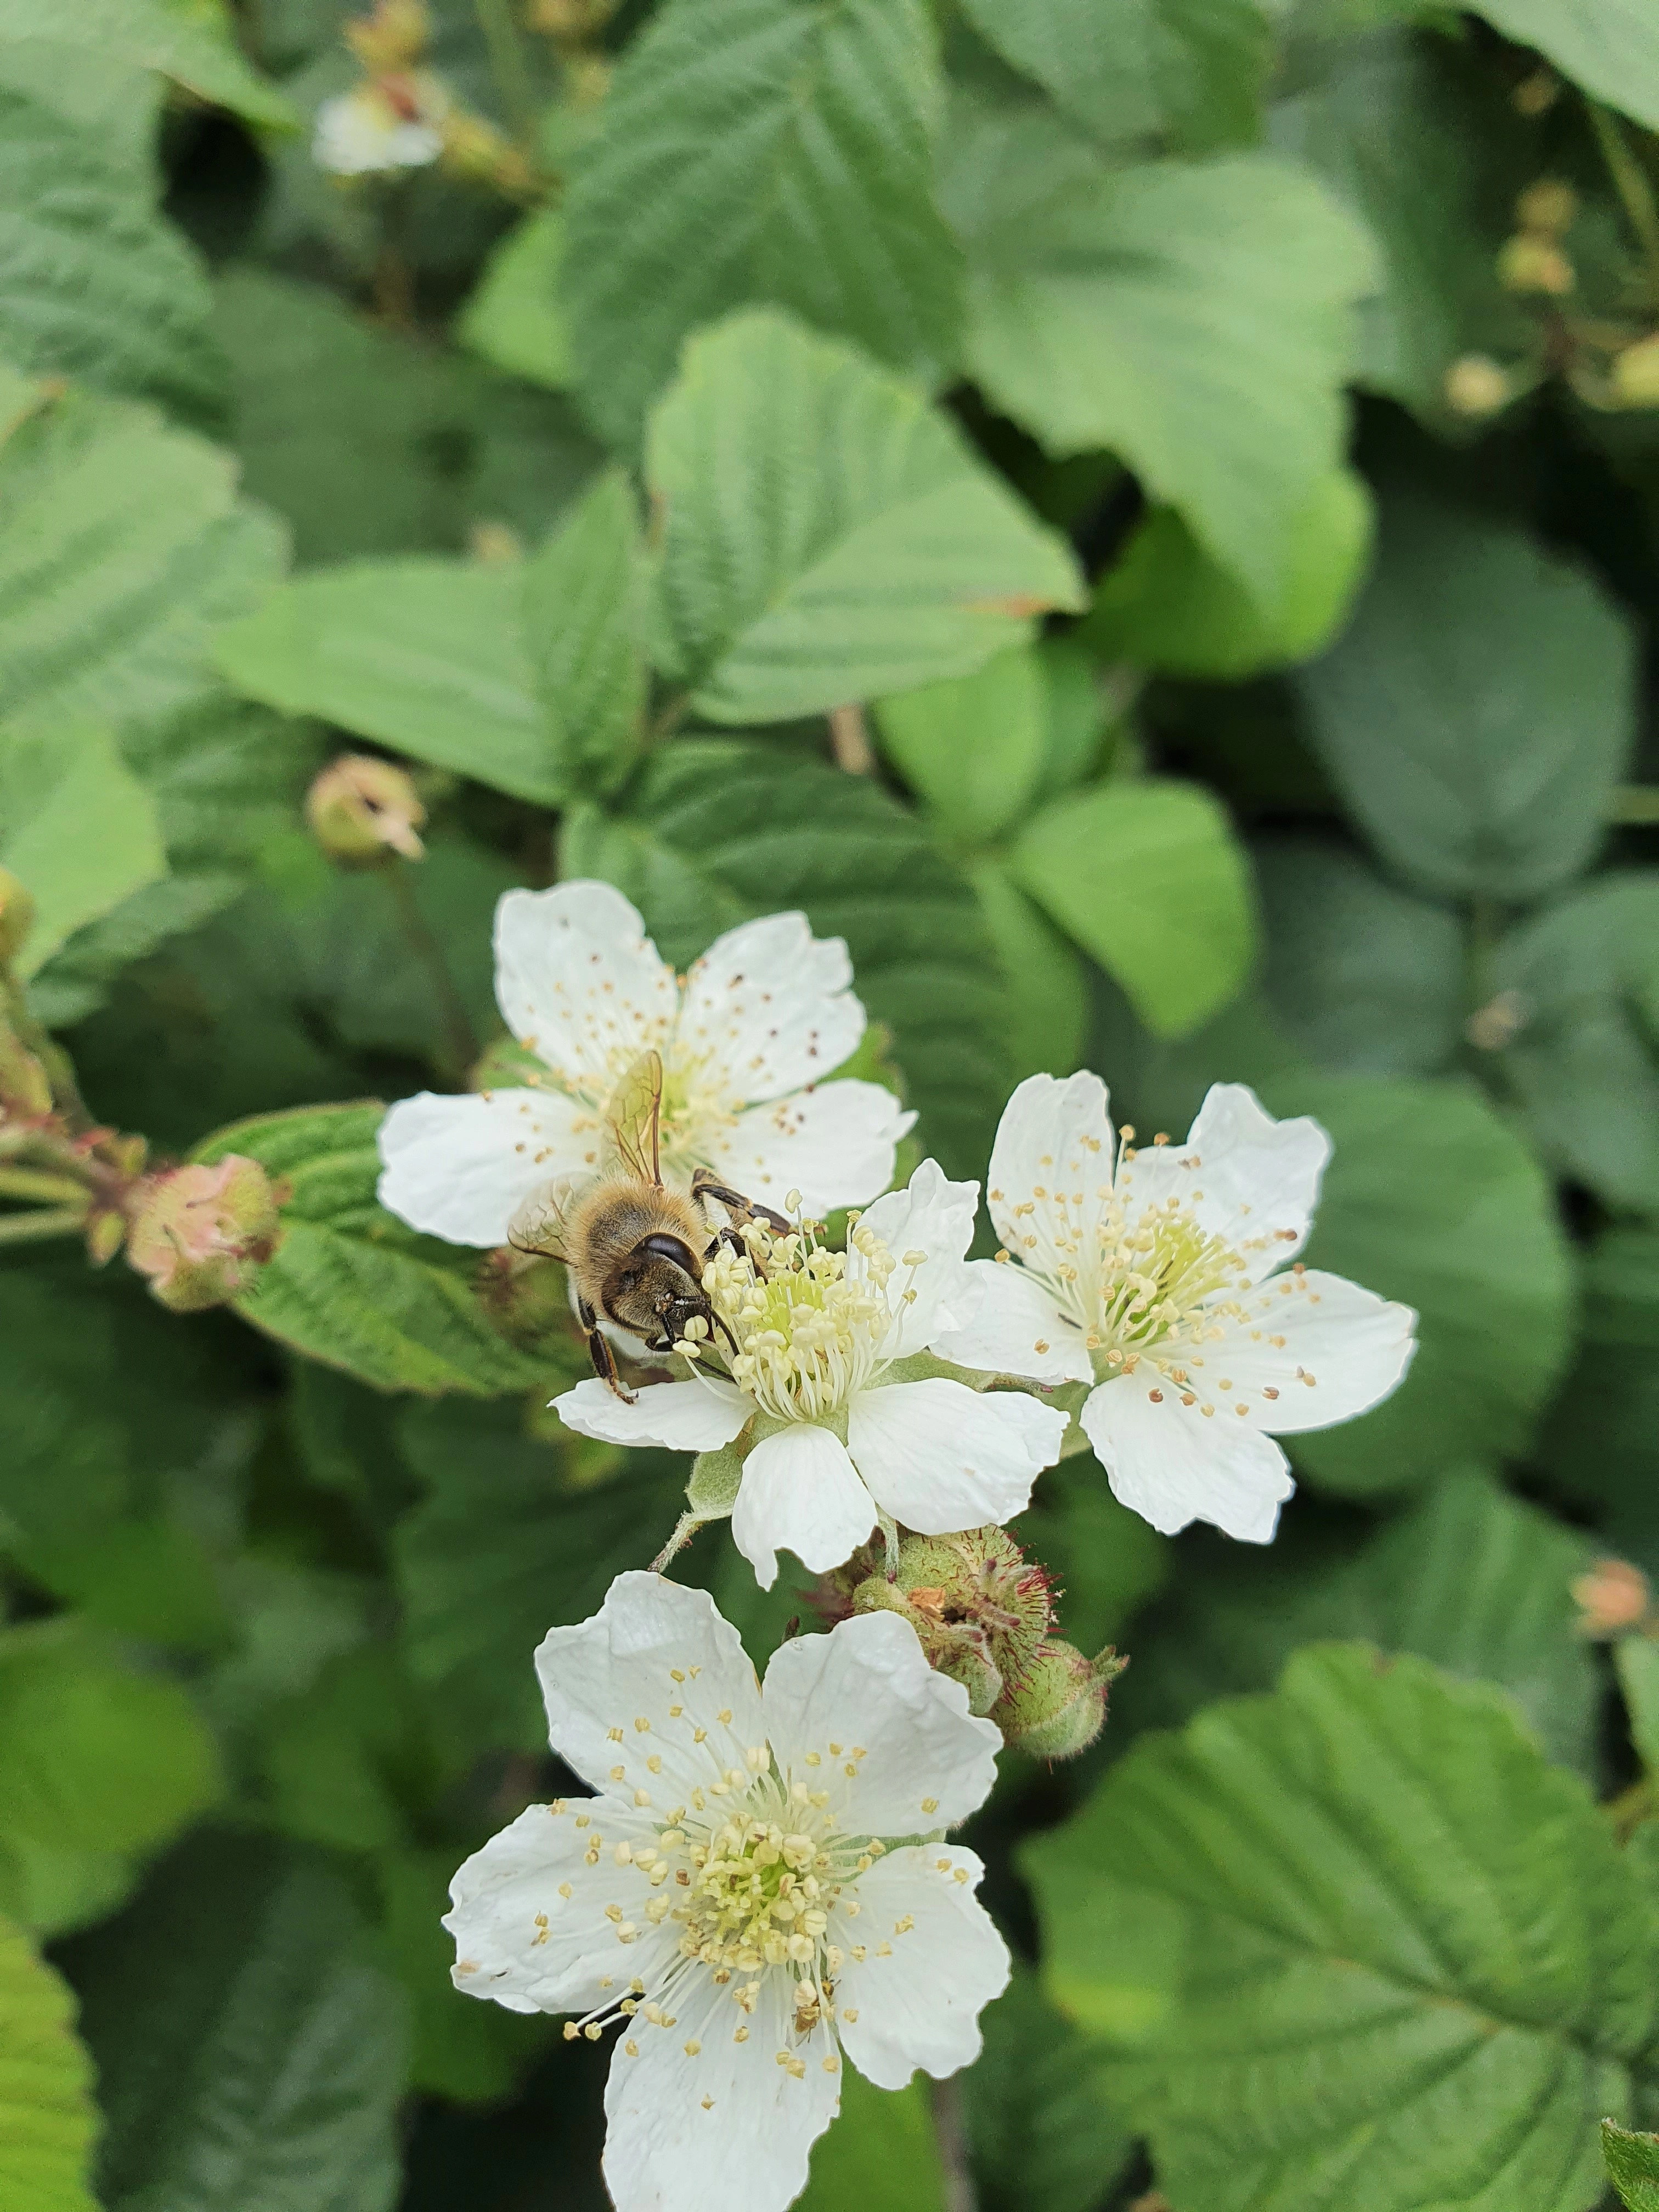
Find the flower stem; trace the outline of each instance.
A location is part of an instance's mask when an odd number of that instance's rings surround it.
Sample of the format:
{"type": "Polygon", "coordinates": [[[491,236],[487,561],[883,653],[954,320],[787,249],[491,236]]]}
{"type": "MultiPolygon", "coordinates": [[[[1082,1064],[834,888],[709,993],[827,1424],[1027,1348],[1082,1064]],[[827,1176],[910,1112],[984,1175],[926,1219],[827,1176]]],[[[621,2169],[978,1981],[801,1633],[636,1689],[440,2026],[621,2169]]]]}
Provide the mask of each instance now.
{"type": "Polygon", "coordinates": [[[88,1196],[87,1186],[72,1177],[22,1168],[0,1169],[0,1196],[69,1203],[83,1203],[88,1196]]]}
{"type": "Polygon", "coordinates": [[[475,0],[476,13],[489,50],[491,70],[511,131],[526,157],[533,160],[536,149],[538,122],[533,88],[526,52],[513,13],[512,0],[475,0]]]}
{"type": "Polygon", "coordinates": [[[978,2197],[969,2154],[958,2078],[953,2077],[932,2084],[933,2116],[940,2161],[944,2212],[977,2212],[978,2197]]]}
{"type": "Polygon", "coordinates": [[[1618,118],[1596,100],[1586,98],[1585,105],[1601,152],[1646,263],[1650,304],[1659,307],[1659,210],[1651,181],[1628,144],[1618,118]]]}
{"type": "Polygon", "coordinates": [[[480,1047],[469,1015],[453,981],[441,945],[419,908],[409,864],[397,860],[386,872],[401,931],[409,950],[426,974],[433,988],[443,1036],[443,1074],[456,1081],[464,1081],[470,1067],[479,1056],[480,1047]]]}
{"type": "Polygon", "coordinates": [[[830,709],[827,716],[833,757],[837,768],[846,773],[861,775],[873,775],[877,764],[862,706],[855,702],[830,709]]]}
{"type": "Polygon", "coordinates": [[[57,1209],[0,1216],[0,1246],[35,1242],[63,1235],[80,1233],[85,1227],[84,1206],[66,1206],[57,1209]]]}

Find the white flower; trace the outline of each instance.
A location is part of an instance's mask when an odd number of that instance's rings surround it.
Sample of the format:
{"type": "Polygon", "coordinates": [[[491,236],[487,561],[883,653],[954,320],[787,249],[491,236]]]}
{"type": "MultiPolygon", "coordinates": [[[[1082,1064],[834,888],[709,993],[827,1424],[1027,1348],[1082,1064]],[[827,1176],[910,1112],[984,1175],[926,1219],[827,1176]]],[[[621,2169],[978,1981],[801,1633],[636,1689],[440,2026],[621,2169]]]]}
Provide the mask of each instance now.
{"type": "Polygon", "coordinates": [[[393,1105],[380,1129],[380,1203],[415,1227],[460,1244],[501,1246],[520,1202],[550,1182],[602,1174],[616,1158],[605,1109],[646,1050],[657,1048],[665,1065],[661,1139],[664,1177],[684,1186],[701,1164],[748,1196],[776,1204],[794,1189],[813,1213],[864,1202],[891,1181],[896,1142],[915,1120],[884,1087],[858,1079],[821,1080],[853,1053],[866,1025],[843,941],[815,939],[803,915],[781,913],[740,925],[717,939],[680,980],[659,957],[635,908],[609,884],[574,880],[538,893],[508,891],[496,908],[496,999],[510,1030],[549,1071],[526,1085],[460,1097],[423,1093],[393,1105]]]}
{"type": "Polygon", "coordinates": [[[1245,1085],[1212,1086],[1184,1146],[1133,1146],[1133,1131],[1113,1132],[1103,1083],[1086,1072],[1063,1080],[1035,1075],[1018,1087],[1003,1114],[991,1162],[988,1206],[1005,1249],[1004,1264],[976,1264],[985,1296],[969,1326],[935,1345],[943,1358],[1047,1383],[1094,1382],[1079,1419],[1118,1498],[1167,1534],[1204,1519],[1240,1540],[1268,1541],[1294,1484],[1273,1435],[1328,1427],[1369,1410],[1396,1388],[1414,1353],[1415,1313],[1340,1278],[1305,1269],[1294,1259],[1308,1235],[1330,1140],[1310,1118],[1275,1122],[1245,1085]]]}
{"type": "Polygon", "coordinates": [[[443,148],[441,125],[449,108],[448,96],[440,82],[423,71],[367,81],[349,93],[327,99],[316,109],[312,155],[318,166],[337,174],[355,175],[425,167],[436,161],[443,148]]]}
{"type": "Polygon", "coordinates": [[[759,1686],[737,1635],[706,1595],[637,1571],[617,1578],[597,1616],[549,1632],[537,1656],[554,1748],[597,1794],[530,1808],[459,1869],[445,1924],[457,1937],[456,1986],[516,2010],[576,2013],[566,2038],[619,2027],[607,2088],[605,2176],[618,2212],[780,2212],[805,2185],[810,2146],[836,2114],[842,2052],[879,2087],[898,2089],[918,2067],[942,2078],[973,2060],[980,2047],[977,2013],[1006,1985],[1009,1954],[974,1893],[983,1869],[975,1853],[941,1843],[887,1843],[956,1825],[982,1802],[993,1784],[999,1731],[969,1714],[966,1691],[928,1668],[912,1627],[890,1613],[860,1616],[782,1645],[759,1686]]]}
{"type": "Polygon", "coordinates": [[[978,1185],[951,1182],[930,1159],[919,1165],[906,1189],[887,1194],[856,1221],[845,1255],[828,1250],[805,1229],[779,1239],[751,1231],[752,1260],[721,1251],[705,1267],[703,1283],[721,1326],[681,1350],[698,1361],[693,1380],[648,1387],[628,1405],[599,1381],[585,1381],[554,1401],[566,1424],[588,1437],[702,1452],[719,1449],[756,1423],[732,1514],[732,1537],[765,1588],[776,1578],[778,1547],[787,1547],[815,1573],[842,1565],[870,1534],[880,1511],[920,1534],[938,1534],[1007,1520],[1026,1505],[1036,1474],[1058,1458],[1067,1417],[1020,1392],[980,1393],[951,1378],[898,1379],[886,1371],[971,1319],[979,1292],[964,1256],[972,1237],[978,1185]]]}

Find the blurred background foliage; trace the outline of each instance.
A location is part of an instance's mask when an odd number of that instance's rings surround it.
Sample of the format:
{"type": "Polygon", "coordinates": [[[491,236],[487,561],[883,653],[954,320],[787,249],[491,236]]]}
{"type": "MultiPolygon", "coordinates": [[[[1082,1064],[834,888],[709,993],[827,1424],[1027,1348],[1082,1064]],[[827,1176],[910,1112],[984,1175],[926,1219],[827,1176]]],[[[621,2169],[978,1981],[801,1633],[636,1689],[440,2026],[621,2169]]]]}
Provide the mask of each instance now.
{"type": "MultiPolygon", "coordinates": [[[[1242,1080],[1335,1139],[1313,1257],[1420,1310],[1422,1349],[1404,1389],[1363,1422],[1292,1440],[1300,1489],[1272,1550],[1152,1534],[1084,1456],[1050,1472],[1017,1532],[1064,1587],[1064,1632],[1133,1653],[1096,1748],[1054,1772],[1011,1760],[972,1835],[1021,1969],[974,2071],[940,2102],[857,2082],[815,2160],[812,2212],[1584,2212],[1603,2188],[1595,2119],[1659,2111],[1659,1897],[1645,1771],[1659,1740],[1641,1588],[1590,1571],[1608,1553],[1659,1574],[1659,15],[1643,0],[1491,0],[1478,11],[1376,0],[434,0],[428,56],[462,120],[429,168],[341,180],[313,158],[316,110],[359,83],[344,0],[0,0],[0,854],[39,909],[14,969],[96,1116],[172,1158],[249,1154],[289,1180],[285,1242],[237,1313],[165,1313],[130,1271],[0,1224],[0,2197],[34,2212],[477,2212],[597,2204],[601,2057],[451,1990],[439,1911],[459,1857],[555,1786],[528,1655],[672,1525],[684,1466],[573,1440],[539,1409],[582,1360],[554,1295],[406,1231],[374,1206],[376,1100],[456,1085],[496,1041],[489,921],[504,888],[588,873],[620,884],[678,963],[742,916],[797,905],[851,947],[878,1071],[921,1110],[917,1144],[975,1176],[1018,1077],[1091,1065],[1137,1126],[1182,1131],[1211,1080],[1242,1080]],[[304,830],[301,794],[343,744],[408,764],[428,815],[427,857],[381,872],[337,869],[304,830]]],[[[706,1537],[688,1557],[762,1659],[805,1603],[706,1537]]]]}

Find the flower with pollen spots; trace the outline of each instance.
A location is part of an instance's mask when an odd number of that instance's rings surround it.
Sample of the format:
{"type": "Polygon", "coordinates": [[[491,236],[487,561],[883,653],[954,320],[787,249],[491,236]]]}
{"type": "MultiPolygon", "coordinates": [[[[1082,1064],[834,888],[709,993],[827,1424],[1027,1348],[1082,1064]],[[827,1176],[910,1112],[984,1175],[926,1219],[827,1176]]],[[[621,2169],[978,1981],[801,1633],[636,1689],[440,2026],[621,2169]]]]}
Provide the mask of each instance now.
{"type": "Polygon", "coordinates": [[[1416,1315],[1343,1279],[1304,1268],[1296,1257],[1309,1231],[1330,1141],[1311,1119],[1274,1121],[1245,1085],[1212,1086],[1184,1145],[1135,1146],[1133,1129],[1113,1130],[1104,1084],[1086,1071],[1063,1080],[1035,1075],[1018,1087],[1004,1112],[993,1152],[988,1200],[1005,1264],[976,1263],[984,1297],[968,1327],[934,1343],[941,1357],[1048,1384],[1091,1383],[1079,1420],[1117,1498],[1167,1534],[1201,1519],[1243,1540],[1269,1541],[1293,1483],[1274,1435],[1328,1427],[1370,1409],[1399,1384],[1414,1352],[1416,1315]]]}
{"type": "Polygon", "coordinates": [[[815,939],[803,915],[781,914],[742,924],[717,939],[680,980],[659,957],[635,908],[609,884],[574,880],[541,892],[507,892],[495,915],[496,997],[509,1029],[547,1070],[519,1085],[461,1097],[422,1093],[393,1105],[380,1128],[380,1202],[411,1226],[463,1245],[500,1247],[520,1205],[552,1182],[574,1188],[615,1166],[617,1155],[607,1113],[647,1051],[658,1050],[665,1067],[660,1135],[664,1179],[684,1188],[699,1165],[750,1197],[773,1204],[793,1187],[815,1212],[866,1202],[890,1182],[897,1142],[915,1119],[881,1085],[850,1079],[823,1080],[854,1052],[866,1026],[843,942],[815,939]]]}
{"type": "Polygon", "coordinates": [[[594,1618],[550,1632],[537,1654],[553,1748],[597,1789],[587,1804],[596,1832],[630,1846],[629,1863],[589,1857],[566,1803],[531,1808],[459,1869],[445,1924],[457,1938],[456,1986],[520,2012],[568,2012],[567,2039],[623,2023],[606,2091],[605,2179],[618,2212],[781,2212],[806,2183],[810,2146],[836,2114],[842,2053],[881,2088],[902,2087],[918,2067],[940,2078],[971,2062],[980,2049],[978,2012],[1008,1981],[1007,1950],[973,1893],[983,1869],[974,1853],[950,1845],[884,1843],[959,1823],[985,1799],[994,1779],[998,1730],[969,1715],[965,1692],[928,1668],[913,1630],[894,1614],[865,1615],[783,1644],[758,1685],[736,1634],[705,1594],[637,1571],[618,1577],[594,1618]],[[644,1708],[663,1747],[664,1784],[648,1810],[610,1783],[606,1726],[644,1708]],[[702,1672],[684,1690],[672,1677],[690,1659],[702,1672]],[[674,1869],[667,1888],[652,1891],[658,1867],[674,1869]],[[824,1761],[831,1735],[848,1756],[824,1761]]]}
{"type": "Polygon", "coordinates": [[[694,1364],[693,1380],[651,1386],[627,1404],[597,1380],[583,1382],[553,1401],[563,1421],[581,1435],[616,1443],[713,1452],[751,1432],[732,1516],[733,1539],[766,1588],[776,1578],[778,1547],[787,1547],[815,1573],[841,1565],[869,1535],[879,1513],[927,1535],[1003,1522],[1026,1506],[1036,1475],[1058,1458],[1067,1420],[1021,1391],[979,1392],[948,1376],[910,1378],[888,1371],[969,1321],[980,1291],[963,1258],[972,1237],[978,1186],[949,1182],[933,1160],[919,1165],[907,1188],[884,1195],[852,1225],[845,1254],[829,1249],[805,1227],[781,1237],[751,1228],[746,1253],[720,1249],[704,1267],[703,1284],[720,1326],[678,1348],[694,1364]]]}

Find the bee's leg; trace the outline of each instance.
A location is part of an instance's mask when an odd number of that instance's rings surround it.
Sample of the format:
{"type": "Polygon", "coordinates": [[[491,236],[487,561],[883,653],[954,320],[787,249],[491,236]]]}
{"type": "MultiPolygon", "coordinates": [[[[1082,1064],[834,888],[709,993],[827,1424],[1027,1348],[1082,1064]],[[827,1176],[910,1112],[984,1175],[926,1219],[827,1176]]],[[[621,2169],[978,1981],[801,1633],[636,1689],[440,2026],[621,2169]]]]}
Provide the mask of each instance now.
{"type": "Polygon", "coordinates": [[[705,1198],[715,1200],[740,1222],[750,1218],[761,1219],[777,1235],[787,1234],[792,1225],[786,1218],[718,1182],[707,1169],[699,1168],[694,1174],[691,1188],[692,1201],[700,1202],[705,1198]]]}
{"type": "Polygon", "coordinates": [[[598,1319],[593,1309],[585,1298],[579,1298],[577,1307],[579,1321],[586,1332],[589,1354],[596,1374],[620,1400],[629,1404],[637,1403],[637,1394],[628,1389],[621,1381],[612,1347],[598,1324],[598,1319]]]}

